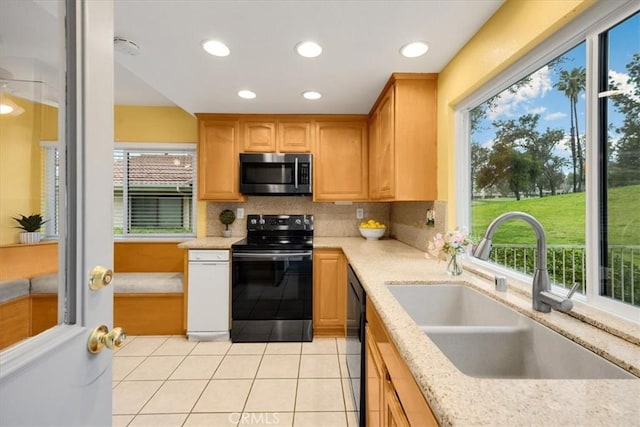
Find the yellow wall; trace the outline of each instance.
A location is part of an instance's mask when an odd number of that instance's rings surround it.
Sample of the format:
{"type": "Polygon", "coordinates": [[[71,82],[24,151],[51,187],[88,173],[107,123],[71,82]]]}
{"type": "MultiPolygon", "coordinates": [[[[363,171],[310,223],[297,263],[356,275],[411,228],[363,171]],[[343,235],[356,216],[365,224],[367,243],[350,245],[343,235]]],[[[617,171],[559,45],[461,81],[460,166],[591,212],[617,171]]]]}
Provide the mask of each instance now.
{"type": "Polygon", "coordinates": [[[451,229],[455,226],[455,190],[456,168],[454,148],[454,109],[456,104],[471,94],[489,80],[494,77],[564,25],[594,4],[596,0],[507,0],[503,5],[439,74],[438,83],[438,199],[448,201],[448,218],[451,229]]]}
{"type": "Polygon", "coordinates": [[[178,107],[116,106],[114,114],[115,126],[115,141],[120,142],[189,142],[193,143],[197,142],[197,119],[178,107]]]}
{"type": "Polygon", "coordinates": [[[17,224],[12,218],[21,215],[29,215],[41,212],[40,204],[41,196],[41,161],[40,141],[46,139],[57,140],[57,112],[55,108],[16,97],[4,95],[24,109],[23,113],[15,117],[5,116],[0,116],[0,244],[9,244],[18,242],[20,230],[15,228],[17,224]]]}

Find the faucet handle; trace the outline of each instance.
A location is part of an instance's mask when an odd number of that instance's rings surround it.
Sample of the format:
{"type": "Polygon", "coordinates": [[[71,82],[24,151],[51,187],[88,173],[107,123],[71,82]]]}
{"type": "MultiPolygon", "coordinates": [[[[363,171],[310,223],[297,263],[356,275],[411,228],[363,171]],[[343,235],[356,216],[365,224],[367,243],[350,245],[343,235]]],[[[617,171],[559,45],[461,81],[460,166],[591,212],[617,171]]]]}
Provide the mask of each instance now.
{"type": "Polygon", "coordinates": [[[578,282],[574,282],[574,284],[567,295],[566,299],[571,299],[574,294],[577,290],[580,285],[580,283],[578,282]]]}

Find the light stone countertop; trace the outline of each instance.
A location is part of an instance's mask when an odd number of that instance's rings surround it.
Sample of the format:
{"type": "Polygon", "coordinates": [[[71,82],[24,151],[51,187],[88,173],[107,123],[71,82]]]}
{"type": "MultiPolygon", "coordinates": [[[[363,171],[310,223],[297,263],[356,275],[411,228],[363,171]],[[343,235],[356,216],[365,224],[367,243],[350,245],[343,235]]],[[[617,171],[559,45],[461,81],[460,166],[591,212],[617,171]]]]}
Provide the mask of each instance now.
{"type": "MultiPolygon", "coordinates": [[[[596,323],[610,323],[616,331],[626,331],[623,339],[560,312],[541,313],[531,310],[531,298],[510,289],[506,294],[495,291],[492,281],[467,271],[455,278],[445,274],[445,263],[426,259],[423,252],[395,240],[368,241],[358,237],[349,238],[314,237],[314,248],[341,248],[360,280],[441,425],[470,426],[484,425],[499,426],[580,426],[584,425],[629,426],[640,426],[640,380],[508,380],[475,378],[462,374],[420,329],[387,289],[387,282],[442,283],[451,282],[462,283],[486,294],[535,319],[639,376],[640,372],[640,336],[637,325],[601,315],[596,323]]],[[[576,311],[583,316],[590,311],[576,301],[576,311]]]]}
{"type": "Polygon", "coordinates": [[[230,249],[232,244],[238,242],[245,237],[239,236],[233,236],[228,238],[222,237],[205,237],[187,241],[178,244],[178,248],[193,249],[230,249]]]}

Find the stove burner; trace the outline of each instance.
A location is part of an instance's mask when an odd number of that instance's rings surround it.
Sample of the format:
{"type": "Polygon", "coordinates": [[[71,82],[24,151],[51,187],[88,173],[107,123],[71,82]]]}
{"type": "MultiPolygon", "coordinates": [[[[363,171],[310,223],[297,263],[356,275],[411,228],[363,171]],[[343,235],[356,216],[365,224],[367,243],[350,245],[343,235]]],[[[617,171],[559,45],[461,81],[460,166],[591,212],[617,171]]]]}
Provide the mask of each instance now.
{"type": "Polygon", "coordinates": [[[266,250],[279,249],[288,250],[311,249],[313,245],[313,215],[247,215],[247,237],[231,246],[233,250],[266,250]]]}

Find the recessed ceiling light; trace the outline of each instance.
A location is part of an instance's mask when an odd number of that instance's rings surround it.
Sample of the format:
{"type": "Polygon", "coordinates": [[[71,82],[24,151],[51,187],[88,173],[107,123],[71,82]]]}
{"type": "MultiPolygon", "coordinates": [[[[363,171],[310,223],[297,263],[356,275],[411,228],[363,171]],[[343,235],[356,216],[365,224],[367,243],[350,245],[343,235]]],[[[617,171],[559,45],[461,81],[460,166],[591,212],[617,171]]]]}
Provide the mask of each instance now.
{"type": "Polygon", "coordinates": [[[210,40],[203,42],[202,46],[205,51],[214,56],[224,57],[229,55],[230,51],[228,47],[223,43],[219,41],[215,40],[210,40]]]}
{"type": "Polygon", "coordinates": [[[306,91],[302,93],[302,95],[305,99],[312,100],[316,100],[321,98],[322,96],[323,95],[319,92],[315,91],[306,91]]]}
{"type": "Polygon", "coordinates": [[[239,97],[246,99],[253,99],[257,96],[255,92],[248,90],[241,90],[237,93],[239,97]]]}
{"type": "Polygon", "coordinates": [[[412,42],[405,45],[401,47],[400,52],[403,56],[410,58],[418,57],[423,55],[427,52],[429,48],[428,44],[424,42],[419,41],[417,42],[412,42]]]}
{"type": "Polygon", "coordinates": [[[15,109],[11,106],[6,104],[0,104],[0,114],[3,115],[9,114],[13,112],[14,110],[15,109]]]}
{"type": "Polygon", "coordinates": [[[322,47],[316,43],[312,41],[305,41],[297,44],[295,48],[298,54],[304,57],[311,58],[319,56],[322,52],[322,47]]]}

